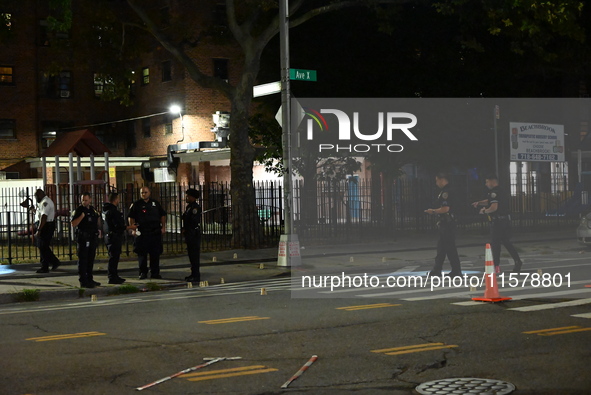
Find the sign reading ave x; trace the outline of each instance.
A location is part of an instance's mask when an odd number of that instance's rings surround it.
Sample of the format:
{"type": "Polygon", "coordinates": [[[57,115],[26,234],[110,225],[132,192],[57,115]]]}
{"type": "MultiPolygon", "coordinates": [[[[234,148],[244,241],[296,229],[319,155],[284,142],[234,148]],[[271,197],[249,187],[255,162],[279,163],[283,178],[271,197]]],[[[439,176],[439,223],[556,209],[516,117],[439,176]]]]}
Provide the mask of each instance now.
{"type": "Polygon", "coordinates": [[[290,70],[290,80],[312,81],[317,81],[317,71],[315,70],[292,69],[291,69],[290,70]]]}

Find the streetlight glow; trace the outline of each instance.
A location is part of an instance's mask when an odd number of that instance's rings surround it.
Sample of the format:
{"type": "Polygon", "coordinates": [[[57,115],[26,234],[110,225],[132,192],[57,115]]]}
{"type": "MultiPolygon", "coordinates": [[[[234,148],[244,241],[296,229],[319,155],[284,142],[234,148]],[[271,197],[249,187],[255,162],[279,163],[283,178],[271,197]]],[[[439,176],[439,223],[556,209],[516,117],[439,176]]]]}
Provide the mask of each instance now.
{"type": "Polygon", "coordinates": [[[176,113],[180,114],[181,112],[181,108],[180,106],[175,104],[170,106],[169,111],[172,113],[176,113]]]}

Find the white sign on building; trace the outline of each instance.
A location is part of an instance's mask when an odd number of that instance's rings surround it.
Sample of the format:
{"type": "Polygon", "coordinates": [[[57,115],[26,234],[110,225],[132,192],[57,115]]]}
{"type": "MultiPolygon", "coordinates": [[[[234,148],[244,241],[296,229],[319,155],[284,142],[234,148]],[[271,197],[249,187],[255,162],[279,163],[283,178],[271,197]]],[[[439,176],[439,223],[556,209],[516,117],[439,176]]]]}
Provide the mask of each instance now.
{"type": "Polygon", "coordinates": [[[533,123],[522,123],[510,122],[510,153],[511,161],[561,162],[565,161],[565,154],[564,125],[560,125],[533,123]]]}

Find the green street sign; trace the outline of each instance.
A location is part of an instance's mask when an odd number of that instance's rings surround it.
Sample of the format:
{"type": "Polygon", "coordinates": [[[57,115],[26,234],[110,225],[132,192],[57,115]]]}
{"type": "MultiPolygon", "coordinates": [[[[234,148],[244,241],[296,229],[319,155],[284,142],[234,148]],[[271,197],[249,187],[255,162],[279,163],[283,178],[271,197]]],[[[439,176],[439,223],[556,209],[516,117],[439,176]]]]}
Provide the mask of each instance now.
{"type": "Polygon", "coordinates": [[[311,81],[317,81],[317,71],[315,70],[292,69],[291,69],[290,70],[290,80],[311,81]]]}

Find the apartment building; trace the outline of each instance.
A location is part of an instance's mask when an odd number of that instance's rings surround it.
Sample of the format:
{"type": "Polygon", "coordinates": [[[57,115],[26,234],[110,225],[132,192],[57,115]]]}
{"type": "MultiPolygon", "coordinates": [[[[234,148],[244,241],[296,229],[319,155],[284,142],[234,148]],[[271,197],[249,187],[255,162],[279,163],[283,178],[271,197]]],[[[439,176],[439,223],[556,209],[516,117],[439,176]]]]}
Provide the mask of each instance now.
{"type": "MultiPolygon", "coordinates": [[[[68,132],[87,128],[110,150],[112,173],[117,175],[118,182],[142,182],[141,166],[128,164],[123,158],[150,158],[152,167],[166,158],[168,145],[214,140],[212,115],[218,112],[228,112],[231,104],[219,92],[201,87],[190,78],[184,68],[169,52],[153,41],[147,50],[140,54],[132,67],[129,85],[131,102],[126,105],[100,99],[109,87],[88,56],[69,45],[88,22],[82,17],[89,4],[73,2],[72,28],[66,32],[56,32],[49,28],[47,17],[50,12],[46,2],[38,0],[23,0],[19,2],[8,2],[0,11],[0,23],[7,23],[0,42],[0,97],[3,104],[0,108],[0,169],[10,178],[40,177],[40,158],[57,137],[69,138],[68,132]],[[172,105],[178,106],[176,111],[169,111],[172,105]]],[[[221,45],[214,40],[204,40],[197,45],[189,44],[187,52],[203,72],[236,83],[240,66],[240,50],[234,45],[221,45]]],[[[171,176],[180,181],[198,182],[225,181],[229,179],[228,152],[217,153],[215,163],[199,157],[194,162],[181,163],[171,176]]],[[[225,30],[225,5],[212,1],[191,2],[191,14],[196,16],[194,24],[225,30]]],[[[159,21],[165,30],[176,28],[170,23],[190,5],[181,1],[158,1],[149,11],[159,15],[159,21]]],[[[64,151],[62,165],[68,153],[64,151]]]]}

